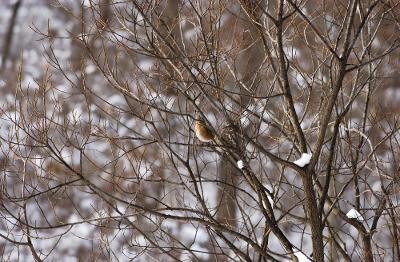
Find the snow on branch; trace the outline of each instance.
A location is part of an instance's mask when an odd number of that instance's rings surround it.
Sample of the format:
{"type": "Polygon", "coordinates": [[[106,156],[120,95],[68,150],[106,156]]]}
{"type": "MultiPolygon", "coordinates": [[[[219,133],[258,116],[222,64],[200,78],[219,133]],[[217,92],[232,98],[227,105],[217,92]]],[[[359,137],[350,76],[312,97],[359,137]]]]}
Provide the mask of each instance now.
{"type": "Polygon", "coordinates": [[[237,163],[237,165],[239,169],[243,169],[244,168],[244,164],[243,160],[238,160],[237,163]]]}
{"type": "Polygon", "coordinates": [[[357,210],[353,209],[351,209],[346,215],[347,217],[352,219],[356,219],[360,222],[363,222],[364,220],[362,216],[357,210]]]}
{"type": "Polygon", "coordinates": [[[312,154],[307,153],[303,153],[300,158],[301,159],[299,159],[293,162],[297,165],[297,166],[302,167],[306,166],[310,161],[312,157],[312,154]]]}

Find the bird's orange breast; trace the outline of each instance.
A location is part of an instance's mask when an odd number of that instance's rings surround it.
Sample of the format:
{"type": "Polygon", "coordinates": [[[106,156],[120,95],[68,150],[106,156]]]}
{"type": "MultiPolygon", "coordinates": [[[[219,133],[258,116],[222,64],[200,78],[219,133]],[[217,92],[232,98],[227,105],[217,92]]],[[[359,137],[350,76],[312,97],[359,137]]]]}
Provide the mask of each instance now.
{"type": "Polygon", "coordinates": [[[198,120],[196,120],[195,125],[195,132],[198,139],[203,142],[209,142],[213,140],[214,136],[214,135],[211,129],[206,126],[205,124],[198,120]]]}

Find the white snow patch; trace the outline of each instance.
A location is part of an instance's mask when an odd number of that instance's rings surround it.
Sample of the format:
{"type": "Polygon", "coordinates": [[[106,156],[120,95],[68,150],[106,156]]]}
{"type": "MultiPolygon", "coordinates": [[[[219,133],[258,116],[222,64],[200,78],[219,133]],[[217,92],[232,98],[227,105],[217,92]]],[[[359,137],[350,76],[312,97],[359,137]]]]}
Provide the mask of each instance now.
{"type": "Polygon", "coordinates": [[[309,164],[312,157],[312,154],[307,153],[303,153],[301,156],[301,158],[293,162],[295,164],[300,167],[304,167],[305,165],[309,164]]]}
{"type": "Polygon", "coordinates": [[[237,165],[239,169],[243,169],[244,168],[244,164],[243,160],[238,160],[237,163],[237,165]]]}
{"type": "Polygon", "coordinates": [[[356,219],[360,222],[363,222],[364,220],[361,214],[356,210],[355,209],[351,209],[346,215],[347,217],[352,219],[356,219]]]}

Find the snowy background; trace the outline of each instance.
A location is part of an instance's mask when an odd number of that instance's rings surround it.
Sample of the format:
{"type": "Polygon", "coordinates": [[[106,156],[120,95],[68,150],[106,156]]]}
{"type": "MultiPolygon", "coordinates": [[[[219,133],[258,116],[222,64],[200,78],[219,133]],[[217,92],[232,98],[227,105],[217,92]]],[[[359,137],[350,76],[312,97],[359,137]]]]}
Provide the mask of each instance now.
{"type": "MultiPolygon", "coordinates": [[[[179,11],[164,3],[146,19],[128,2],[102,1],[108,12],[97,6],[97,1],[78,1],[22,0],[10,39],[6,38],[16,1],[0,1],[1,68],[0,77],[0,110],[1,162],[0,254],[3,261],[34,261],[34,253],[45,261],[222,261],[241,261],[244,257],[223,241],[216,222],[219,210],[222,184],[220,180],[222,149],[200,143],[193,135],[194,110],[199,108],[216,131],[223,130],[226,114],[234,115],[241,131],[267,151],[299,167],[306,167],[312,158],[321,121],[320,117],[337,75],[331,71],[337,64],[326,65],[328,51],[320,49],[321,41],[310,32],[299,30],[305,27],[296,17],[287,29],[284,50],[290,69],[289,73],[295,109],[307,142],[308,152],[299,152],[290,125],[273,69],[268,62],[254,27],[249,26],[239,4],[229,2],[196,8],[210,14],[205,27],[195,15],[190,4],[172,0],[170,5],[179,5],[179,11]],[[155,36],[149,25],[152,21],[156,24],[159,9],[168,21],[178,19],[177,26],[168,30],[158,24],[160,32],[182,40],[176,44],[186,55],[182,60],[155,36]],[[201,87],[187,80],[192,76],[202,83],[201,87]],[[203,45],[205,33],[210,40],[210,46],[203,45]],[[161,56],[171,56],[172,66],[161,56]],[[11,43],[8,52],[4,52],[7,41],[11,43]],[[123,14],[130,14],[130,19],[122,20],[123,14]]],[[[353,65],[377,56],[370,68],[349,72],[343,83],[316,167],[317,178],[322,182],[326,180],[329,151],[336,116],[350,100],[352,105],[339,125],[332,170],[332,179],[326,212],[330,212],[324,232],[327,258],[342,260],[345,255],[333,251],[338,244],[353,261],[363,261],[361,234],[354,223],[368,231],[373,226],[382,196],[386,196],[385,209],[377,223],[371,242],[376,261],[390,261],[400,253],[393,245],[399,222],[399,126],[400,80],[396,34],[398,30],[389,22],[379,19],[381,12],[378,7],[369,23],[369,39],[358,40],[349,59],[353,65]],[[370,54],[362,57],[362,47],[370,40],[370,54]],[[378,57],[392,45],[397,46],[389,56],[378,57]],[[333,201],[338,210],[328,210],[333,201]]],[[[232,160],[231,167],[236,176],[227,182],[235,185],[233,216],[235,221],[225,221],[223,234],[237,249],[256,260],[266,229],[264,212],[270,208],[243,174],[249,170],[273,196],[266,195],[279,227],[294,246],[293,251],[300,261],[306,261],[312,252],[310,232],[304,208],[304,188],[298,172],[271,159],[251,142],[240,144],[242,157],[232,160]]],[[[332,42],[339,35],[338,14],[326,7],[326,15],[316,18],[332,42]]],[[[266,245],[271,255],[282,261],[290,257],[274,235],[270,234],[266,245]]],[[[302,7],[310,17],[316,15],[309,12],[312,1],[302,7]]],[[[277,50],[271,47],[272,60],[277,57],[277,50]]]]}

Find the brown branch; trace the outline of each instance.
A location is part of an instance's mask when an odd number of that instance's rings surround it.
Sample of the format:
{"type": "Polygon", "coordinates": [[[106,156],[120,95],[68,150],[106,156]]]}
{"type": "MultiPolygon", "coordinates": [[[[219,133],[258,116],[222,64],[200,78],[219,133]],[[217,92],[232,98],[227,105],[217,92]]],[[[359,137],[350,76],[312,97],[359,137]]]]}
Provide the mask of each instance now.
{"type": "Polygon", "coordinates": [[[5,37],[4,38],[3,45],[2,58],[0,72],[3,71],[6,65],[6,62],[9,55],[10,46],[11,46],[13,38],[13,33],[15,25],[18,12],[22,2],[22,0],[19,0],[13,4],[12,13],[6,33],[5,37]]]}

